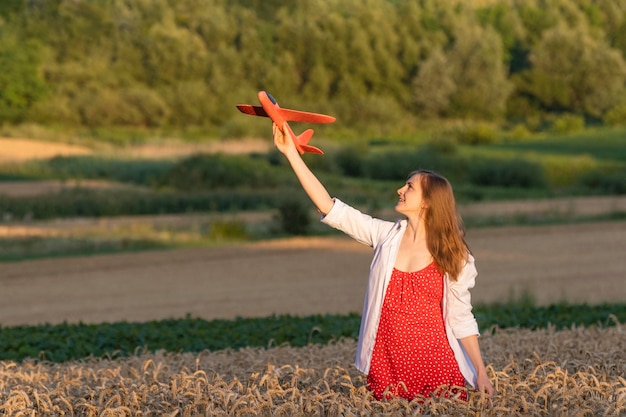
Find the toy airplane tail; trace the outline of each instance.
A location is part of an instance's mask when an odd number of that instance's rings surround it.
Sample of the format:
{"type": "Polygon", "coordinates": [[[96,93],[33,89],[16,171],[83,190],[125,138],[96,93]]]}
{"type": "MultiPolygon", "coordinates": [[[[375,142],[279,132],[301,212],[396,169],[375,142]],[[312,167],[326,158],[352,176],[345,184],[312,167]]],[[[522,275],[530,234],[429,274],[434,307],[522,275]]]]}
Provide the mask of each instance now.
{"type": "Polygon", "coordinates": [[[314,130],[308,129],[301,134],[295,137],[295,143],[296,147],[301,154],[307,152],[317,154],[323,154],[324,152],[320,149],[314,146],[308,145],[308,143],[313,135],[314,130]]]}

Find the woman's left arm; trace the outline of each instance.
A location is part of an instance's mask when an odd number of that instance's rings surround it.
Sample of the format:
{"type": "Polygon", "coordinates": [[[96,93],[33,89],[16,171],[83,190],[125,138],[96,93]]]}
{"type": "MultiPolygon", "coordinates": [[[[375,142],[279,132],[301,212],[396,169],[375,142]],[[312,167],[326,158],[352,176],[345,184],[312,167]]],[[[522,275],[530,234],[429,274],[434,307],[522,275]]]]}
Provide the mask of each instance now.
{"type": "Polygon", "coordinates": [[[488,377],[481,353],[478,340],[479,331],[477,323],[472,311],[471,295],[469,290],[474,287],[477,272],[475,267],[473,255],[469,255],[468,260],[457,280],[450,283],[449,316],[449,320],[454,334],[459,341],[473,365],[476,372],[476,388],[480,391],[487,393],[490,397],[494,394],[494,389],[488,377]]]}
{"type": "Polygon", "coordinates": [[[494,395],[494,389],[488,377],[485,365],[484,365],[478,342],[478,335],[473,335],[459,339],[464,349],[471,361],[477,373],[476,383],[476,387],[479,391],[484,392],[490,396],[494,395]]]}

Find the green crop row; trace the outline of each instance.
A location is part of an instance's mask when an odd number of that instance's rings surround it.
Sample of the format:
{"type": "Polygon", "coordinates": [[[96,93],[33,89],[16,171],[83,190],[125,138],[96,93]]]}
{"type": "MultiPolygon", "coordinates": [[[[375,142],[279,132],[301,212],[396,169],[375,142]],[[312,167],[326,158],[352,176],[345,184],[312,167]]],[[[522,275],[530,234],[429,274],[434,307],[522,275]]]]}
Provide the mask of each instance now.
{"type": "MultiPolygon", "coordinates": [[[[262,210],[277,207],[285,196],[297,194],[299,189],[292,177],[285,174],[286,167],[273,165],[267,157],[241,156],[225,158],[212,156],[195,156],[165,169],[163,165],[145,166],[125,171],[117,161],[107,168],[101,163],[101,170],[72,173],[73,178],[104,179],[110,171],[110,179],[149,186],[142,189],[97,189],[79,188],[54,194],[22,197],[3,196],[0,200],[0,214],[14,218],[50,219],[55,217],[106,216],[221,211],[262,210]]],[[[380,189],[372,190],[372,183],[385,184],[389,192],[389,201],[393,200],[393,190],[405,180],[408,173],[417,168],[428,168],[439,172],[451,179],[461,201],[499,198],[527,198],[535,196],[548,197],[555,194],[626,194],[626,168],[622,167],[585,169],[567,175],[570,179],[553,187],[549,180],[547,170],[542,163],[518,157],[510,158],[471,157],[457,154],[449,155],[427,149],[419,149],[413,152],[401,151],[376,152],[362,157],[338,153],[333,163],[328,162],[316,170],[325,180],[331,192],[342,190],[342,196],[355,204],[380,200],[380,189]]],[[[50,177],[67,178],[71,174],[65,169],[58,168],[50,177]]],[[[16,175],[5,171],[4,176],[16,175]]],[[[385,200],[375,202],[384,206],[385,200]]]]}
{"type": "MultiPolygon", "coordinates": [[[[247,347],[267,347],[285,344],[297,347],[309,344],[324,344],[342,338],[358,338],[360,314],[342,315],[318,315],[303,317],[285,315],[260,318],[238,318],[234,320],[206,320],[190,317],[141,323],[68,324],[28,326],[0,327],[0,360],[23,360],[29,358],[58,362],[89,357],[118,357],[136,354],[142,351],[196,352],[206,350],[237,349],[247,347]]],[[[592,325],[609,326],[626,322],[626,303],[592,305],[563,303],[547,306],[535,306],[533,302],[521,302],[476,306],[475,313],[483,332],[495,332],[499,328],[521,327],[535,329],[552,325],[559,329],[575,325],[588,326],[592,325]]]]}
{"type": "Polygon", "coordinates": [[[275,207],[277,202],[287,192],[275,190],[258,190],[232,191],[222,190],[188,193],[166,191],[160,192],[152,191],[140,192],[124,190],[71,189],[56,194],[24,197],[3,197],[0,201],[0,214],[19,219],[25,218],[46,219],[72,217],[90,217],[155,214],[188,213],[205,211],[220,212],[270,209],[275,207]]]}

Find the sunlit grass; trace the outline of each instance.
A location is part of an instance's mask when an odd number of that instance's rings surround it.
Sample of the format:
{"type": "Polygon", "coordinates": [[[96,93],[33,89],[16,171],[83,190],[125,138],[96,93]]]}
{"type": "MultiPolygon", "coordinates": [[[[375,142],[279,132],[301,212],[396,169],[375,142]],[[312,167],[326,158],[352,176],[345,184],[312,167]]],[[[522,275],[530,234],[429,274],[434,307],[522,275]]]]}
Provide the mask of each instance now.
{"type": "Polygon", "coordinates": [[[74,225],[69,221],[61,222],[56,225],[48,223],[45,227],[3,226],[0,230],[0,261],[8,261],[65,256],[78,256],[96,254],[126,252],[157,249],[208,246],[247,241],[251,239],[251,233],[244,222],[237,220],[183,219],[175,224],[160,224],[156,221],[144,220],[139,219],[122,223],[110,222],[105,220],[93,221],[85,220],[86,224],[76,221],[74,225]]]}
{"type": "Polygon", "coordinates": [[[584,131],[570,134],[538,135],[519,141],[513,141],[483,146],[482,149],[497,149],[519,151],[533,151],[543,154],[571,156],[576,155],[587,155],[600,160],[608,160],[626,162],[626,128],[603,128],[599,129],[588,129],[584,131]]]}

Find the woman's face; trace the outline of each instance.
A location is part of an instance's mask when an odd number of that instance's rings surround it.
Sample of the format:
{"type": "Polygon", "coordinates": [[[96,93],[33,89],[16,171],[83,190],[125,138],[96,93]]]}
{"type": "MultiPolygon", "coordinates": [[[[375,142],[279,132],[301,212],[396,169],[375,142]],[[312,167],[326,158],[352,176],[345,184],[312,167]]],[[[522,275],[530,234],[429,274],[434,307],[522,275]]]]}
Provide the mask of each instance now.
{"type": "Polygon", "coordinates": [[[415,215],[419,215],[426,206],[426,205],[422,197],[422,189],[419,174],[415,174],[406,182],[404,186],[397,190],[399,198],[395,210],[400,213],[406,216],[415,215]]]}

